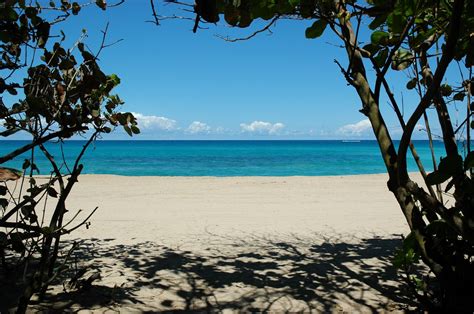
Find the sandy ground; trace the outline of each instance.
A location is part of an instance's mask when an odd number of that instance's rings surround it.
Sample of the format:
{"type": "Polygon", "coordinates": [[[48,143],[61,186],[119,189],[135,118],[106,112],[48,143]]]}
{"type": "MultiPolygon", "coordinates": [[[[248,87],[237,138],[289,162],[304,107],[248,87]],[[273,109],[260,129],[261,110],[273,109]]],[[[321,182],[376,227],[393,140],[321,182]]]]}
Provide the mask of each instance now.
{"type": "Polygon", "coordinates": [[[98,211],[93,216],[91,228],[82,230],[77,235],[102,239],[107,238],[117,238],[124,244],[146,241],[154,241],[169,245],[179,245],[183,248],[193,247],[201,242],[198,237],[212,234],[241,237],[247,234],[292,234],[307,235],[330,231],[337,234],[363,235],[374,234],[381,236],[404,233],[408,230],[403,217],[393,196],[386,188],[387,175],[336,176],[331,177],[131,177],[101,175],[83,175],[72,194],[68,207],[73,212],[76,208],[84,209],[84,214],[99,205],[98,211]]]}
{"type": "Polygon", "coordinates": [[[397,311],[405,308],[404,303],[410,303],[410,297],[391,263],[394,250],[400,245],[400,235],[409,232],[395,200],[386,187],[387,175],[369,175],[322,177],[131,177],[104,175],[82,175],[67,205],[71,216],[78,209],[84,210],[71,226],[99,205],[88,228],[82,227],[67,237],[68,245],[80,240],[79,248],[72,254],[77,270],[87,268],[90,272],[100,272],[101,277],[88,292],[70,292],[69,297],[60,285],[51,291],[60,294],[49,298],[57,309],[86,309],[102,312],[106,310],[126,312],[137,311],[195,310],[206,311],[299,311],[354,312],[397,311]],[[67,301],[72,295],[77,297],[73,302],[67,301]]]}

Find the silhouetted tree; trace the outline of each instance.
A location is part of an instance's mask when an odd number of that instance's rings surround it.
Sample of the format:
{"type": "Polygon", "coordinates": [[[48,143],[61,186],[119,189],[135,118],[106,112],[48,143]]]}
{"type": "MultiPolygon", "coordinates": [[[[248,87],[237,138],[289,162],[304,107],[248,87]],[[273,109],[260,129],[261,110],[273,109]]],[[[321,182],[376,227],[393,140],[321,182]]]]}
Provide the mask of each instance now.
{"type": "Polygon", "coordinates": [[[24,158],[23,170],[0,167],[0,228],[0,254],[4,270],[21,269],[25,276],[11,286],[20,285],[24,290],[18,304],[18,312],[24,312],[32,295],[37,292],[42,298],[48,286],[68,264],[69,251],[58,266],[58,258],[61,236],[70,233],[86,223],[97,208],[81,221],[77,221],[80,210],[69,208],[66,201],[83,169],[81,160],[88,147],[102,134],[111,132],[114,127],[121,125],[130,135],[140,133],[132,113],[121,113],[116,110],[124,102],[111,92],[120,82],[119,76],[104,74],[97,63],[101,50],[111,45],[106,43],[107,27],[103,31],[102,45],[95,54],[84,45],[86,30],[69,50],[63,47],[66,35],[56,27],[71,15],[77,15],[83,7],[93,4],[104,10],[108,7],[104,0],[82,4],[65,0],[51,1],[45,7],[34,1],[9,0],[0,2],[0,96],[0,116],[3,126],[0,136],[10,137],[17,133],[27,134],[30,140],[22,146],[12,148],[10,153],[0,157],[0,164],[4,164],[16,158],[24,158]],[[54,156],[45,143],[53,141],[62,148],[63,141],[74,136],[81,136],[87,140],[71,164],[62,156],[54,156]],[[49,161],[51,172],[46,178],[38,178],[39,170],[35,162],[38,155],[42,155],[49,161]],[[8,183],[12,180],[19,180],[21,187],[8,183]]]}

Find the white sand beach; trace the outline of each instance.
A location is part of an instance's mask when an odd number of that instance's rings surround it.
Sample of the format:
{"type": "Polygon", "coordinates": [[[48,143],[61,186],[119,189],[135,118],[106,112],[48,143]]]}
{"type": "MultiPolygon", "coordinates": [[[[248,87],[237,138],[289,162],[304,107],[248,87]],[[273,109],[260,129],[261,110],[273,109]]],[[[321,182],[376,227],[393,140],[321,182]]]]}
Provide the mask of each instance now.
{"type": "MultiPolygon", "coordinates": [[[[89,228],[82,227],[67,237],[70,244],[73,239],[83,240],[75,256],[79,267],[90,267],[101,271],[101,281],[95,281],[92,289],[73,303],[62,303],[60,296],[52,300],[60,308],[131,311],[196,310],[240,310],[362,312],[403,310],[401,303],[410,303],[406,288],[400,286],[391,261],[394,249],[400,245],[401,236],[409,231],[395,200],[386,187],[387,176],[373,175],[314,177],[133,177],[106,175],[82,175],[67,205],[72,215],[79,208],[84,209],[77,221],[99,205],[98,211],[93,215],[89,228]]],[[[62,287],[56,287],[56,292],[62,291],[62,287]]]]}
{"type": "Polygon", "coordinates": [[[386,188],[387,176],[383,175],[338,176],[324,177],[134,177],[103,175],[82,175],[74,190],[68,206],[72,213],[77,208],[84,209],[84,214],[99,205],[98,211],[93,215],[91,228],[77,233],[79,237],[116,238],[125,244],[141,241],[158,241],[163,243],[195,247],[196,243],[187,243],[191,241],[198,241],[197,237],[213,234],[231,236],[242,236],[248,234],[292,234],[307,235],[330,231],[339,234],[362,235],[375,234],[382,236],[404,233],[408,230],[403,216],[393,196],[386,188]]]}

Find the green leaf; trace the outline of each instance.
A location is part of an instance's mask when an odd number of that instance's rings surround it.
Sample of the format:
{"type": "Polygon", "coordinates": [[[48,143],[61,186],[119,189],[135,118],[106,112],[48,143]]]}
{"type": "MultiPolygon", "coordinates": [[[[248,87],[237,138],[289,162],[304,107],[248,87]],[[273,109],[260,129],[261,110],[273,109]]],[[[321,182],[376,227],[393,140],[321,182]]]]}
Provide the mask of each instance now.
{"type": "Polygon", "coordinates": [[[49,38],[50,28],[50,24],[46,22],[42,22],[36,26],[37,32],[37,39],[38,47],[43,48],[44,48],[49,38]]]}
{"type": "Polygon", "coordinates": [[[36,171],[38,175],[39,173],[40,175],[40,173],[39,169],[35,163],[32,163],[31,166],[32,171],[36,171]]]}
{"type": "Polygon", "coordinates": [[[385,13],[374,18],[372,22],[369,24],[369,28],[372,30],[374,30],[376,29],[384,23],[385,23],[386,19],[387,19],[387,15],[385,13]]]}
{"type": "Polygon", "coordinates": [[[376,31],[371,34],[371,41],[373,44],[380,45],[386,45],[388,42],[389,38],[389,34],[383,31],[376,31]]]}
{"type": "Polygon", "coordinates": [[[433,172],[427,175],[426,179],[426,183],[430,185],[435,185],[440,184],[444,182],[450,178],[450,176],[446,174],[442,174],[436,171],[433,172]]]}
{"type": "MultiPolygon", "coordinates": [[[[240,18],[239,22],[237,26],[241,28],[245,28],[251,25],[251,24],[253,20],[251,15],[249,11],[240,11],[240,18]]],[[[217,19],[218,21],[218,18],[217,19]]]]}
{"type": "Polygon", "coordinates": [[[380,50],[380,46],[379,45],[375,45],[370,43],[370,44],[365,45],[362,49],[365,51],[368,51],[370,54],[370,56],[373,56],[380,50]]]}
{"type": "Polygon", "coordinates": [[[451,177],[462,172],[463,170],[463,162],[461,156],[457,155],[455,156],[449,156],[441,159],[440,164],[439,162],[438,170],[431,173],[427,175],[426,183],[430,185],[434,185],[443,183],[451,177]]]}
{"type": "Polygon", "coordinates": [[[438,219],[429,223],[427,227],[425,228],[425,232],[433,237],[446,238],[450,238],[451,240],[455,240],[457,236],[455,231],[452,226],[442,219],[438,219]]]}
{"type": "Polygon", "coordinates": [[[463,92],[459,92],[457,93],[453,96],[453,100],[458,101],[463,101],[465,97],[465,93],[463,92]]]}
{"type": "Polygon", "coordinates": [[[397,251],[393,260],[393,264],[396,268],[400,268],[412,265],[418,262],[420,257],[418,251],[419,253],[419,248],[415,236],[413,232],[412,232],[404,239],[403,243],[402,248],[397,251]]]}
{"type": "Polygon", "coordinates": [[[121,81],[119,77],[115,74],[112,74],[108,76],[108,78],[113,84],[113,86],[115,86],[119,85],[121,81]]]}
{"type": "Polygon", "coordinates": [[[52,227],[46,226],[48,227],[43,227],[41,228],[41,232],[45,235],[49,235],[53,233],[54,229],[52,227]]]}
{"type": "Polygon", "coordinates": [[[303,18],[308,18],[312,17],[316,8],[316,2],[313,0],[301,0],[300,5],[300,13],[303,18]]]}
{"type": "Polygon", "coordinates": [[[140,130],[139,129],[136,125],[133,125],[130,127],[133,134],[140,134],[140,130]]]}
{"type": "Polygon", "coordinates": [[[0,207],[3,209],[7,208],[8,204],[9,204],[8,200],[4,198],[0,198],[0,207]]]}
{"type": "Polygon", "coordinates": [[[468,68],[474,66],[474,37],[472,33],[471,33],[468,46],[466,53],[465,64],[466,68],[468,68]]]}
{"type": "Polygon", "coordinates": [[[227,23],[232,26],[236,26],[238,24],[239,20],[239,10],[234,6],[230,4],[228,5],[227,5],[224,11],[224,18],[227,23]]]}
{"type": "Polygon", "coordinates": [[[425,31],[420,30],[418,34],[419,35],[409,37],[409,43],[412,48],[415,49],[417,48],[422,44],[431,36],[435,33],[436,33],[437,28],[432,28],[425,31]]]}
{"type": "Polygon", "coordinates": [[[25,9],[25,14],[29,19],[34,20],[32,19],[36,18],[37,14],[38,14],[38,10],[35,8],[31,6],[30,6],[25,9]]]}
{"type": "Polygon", "coordinates": [[[23,253],[26,249],[25,245],[23,243],[22,238],[20,233],[13,233],[10,235],[10,239],[9,244],[11,245],[12,249],[18,253],[23,253]]]}
{"type": "Polygon", "coordinates": [[[104,0],[96,0],[96,2],[95,2],[97,6],[103,10],[106,10],[107,4],[106,6],[106,1],[104,0]]]}
{"type": "Polygon", "coordinates": [[[391,63],[392,69],[393,69],[398,71],[403,70],[410,66],[413,61],[413,56],[411,52],[407,50],[403,49],[398,49],[395,53],[392,59],[392,65],[391,63]]]}
{"type": "Polygon", "coordinates": [[[34,210],[34,206],[30,205],[26,205],[21,208],[21,213],[22,213],[24,217],[28,219],[33,212],[34,210]]]}
{"type": "Polygon", "coordinates": [[[299,0],[288,0],[288,4],[289,3],[291,7],[295,7],[299,5],[301,1],[299,0]]]}
{"type": "Polygon", "coordinates": [[[217,1],[201,0],[196,0],[195,2],[194,9],[197,14],[203,19],[207,22],[212,23],[216,23],[219,21],[219,17],[217,7],[217,1]]]}
{"type": "Polygon", "coordinates": [[[387,25],[389,26],[389,30],[393,33],[400,34],[402,33],[407,23],[406,19],[402,14],[398,14],[394,12],[395,13],[390,14],[388,18],[387,19],[387,25]]]}
{"type": "Polygon", "coordinates": [[[0,232],[0,248],[6,247],[5,246],[7,243],[7,234],[3,232],[0,232]]]}
{"type": "Polygon", "coordinates": [[[127,132],[129,136],[132,136],[133,134],[131,129],[128,125],[124,125],[123,127],[126,132],[127,132]]]}
{"type": "MultiPolygon", "coordinates": [[[[12,22],[16,21],[18,19],[18,15],[14,9],[10,6],[6,7],[3,7],[1,11],[0,9],[0,19],[12,22]]],[[[3,3],[3,6],[5,6],[5,3],[3,3]]]]}
{"type": "Polygon", "coordinates": [[[308,28],[307,28],[305,32],[306,38],[312,39],[320,37],[323,33],[327,26],[327,21],[323,20],[317,20],[308,28]]]}
{"type": "Polygon", "coordinates": [[[17,95],[18,93],[16,89],[11,87],[8,87],[7,90],[9,94],[13,95],[17,95]]]}
{"type": "Polygon", "coordinates": [[[63,59],[59,66],[60,69],[63,70],[69,70],[73,68],[75,64],[69,59],[63,59]]]}
{"type": "Polygon", "coordinates": [[[474,151],[471,151],[466,157],[464,161],[464,169],[466,170],[470,170],[468,169],[474,168],[474,151]]]}
{"type": "Polygon", "coordinates": [[[425,231],[431,234],[436,234],[442,232],[447,229],[451,229],[451,228],[443,219],[439,219],[432,222],[425,228],[425,231]]]}
{"type": "Polygon", "coordinates": [[[415,88],[417,84],[417,80],[416,78],[412,78],[406,85],[407,89],[409,89],[410,90],[415,88]]]}
{"type": "Polygon", "coordinates": [[[53,187],[49,187],[47,191],[48,195],[54,198],[57,198],[58,194],[58,193],[53,187]]]}
{"type": "Polygon", "coordinates": [[[72,5],[72,11],[73,15],[77,15],[80,11],[81,10],[81,6],[76,2],[73,2],[72,5]]]}
{"type": "Polygon", "coordinates": [[[22,164],[22,169],[24,170],[30,167],[31,164],[29,159],[25,159],[23,165],[22,164]]]}
{"type": "Polygon", "coordinates": [[[447,84],[444,84],[440,86],[440,90],[442,95],[446,97],[451,95],[452,93],[452,88],[451,86],[447,84]]]}

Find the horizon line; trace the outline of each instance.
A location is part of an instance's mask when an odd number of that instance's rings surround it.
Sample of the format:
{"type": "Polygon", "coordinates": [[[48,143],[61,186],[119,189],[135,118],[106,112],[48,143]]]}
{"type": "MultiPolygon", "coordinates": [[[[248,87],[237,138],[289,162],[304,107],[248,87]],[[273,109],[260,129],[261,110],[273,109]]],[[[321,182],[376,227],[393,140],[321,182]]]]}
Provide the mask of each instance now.
{"type": "MultiPolygon", "coordinates": [[[[123,141],[131,142],[129,141],[149,142],[154,141],[171,142],[188,141],[201,142],[208,141],[223,142],[227,142],[252,141],[256,142],[259,141],[264,142],[303,141],[329,141],[354,142],[377,142],[377,139],[134,139],[97,139],[96,141],[114,141],[118,142],[123,141]]],[[[0,139],[0,142],[19,141],[23,141],[28,142],[32,140],[27,139],[0,139]]],[[[66,139],[63,141],[75,141],[79,142],[84,141],[88,141],[88,139],[66,139]]],[[[414,139],[411,141],[429,141],[429,139],[414,139]]],[[[433,139],[434,142],[442,142],[442,139],[433,139]]],[[[395,139],[392,141],[400,141],[400,139],[395,139]]]]}

